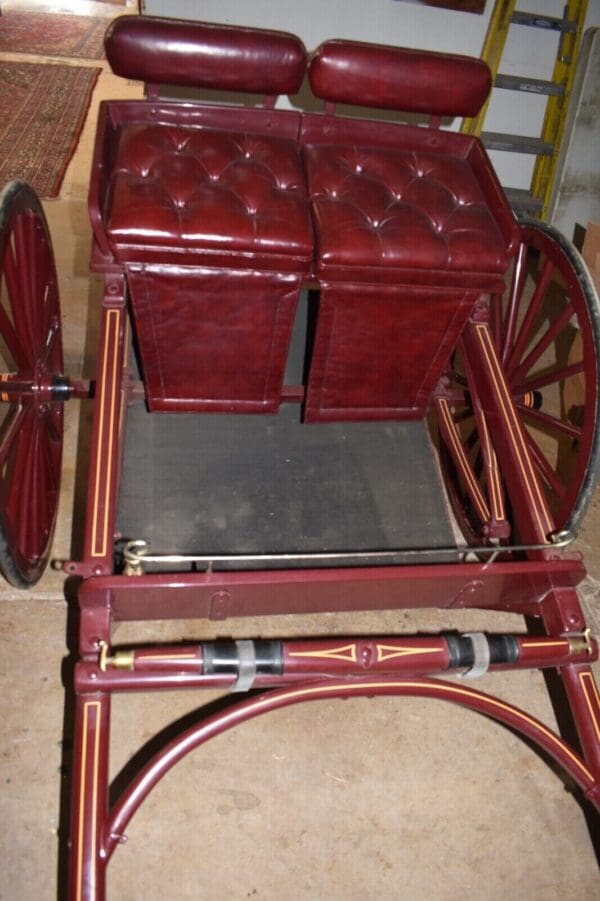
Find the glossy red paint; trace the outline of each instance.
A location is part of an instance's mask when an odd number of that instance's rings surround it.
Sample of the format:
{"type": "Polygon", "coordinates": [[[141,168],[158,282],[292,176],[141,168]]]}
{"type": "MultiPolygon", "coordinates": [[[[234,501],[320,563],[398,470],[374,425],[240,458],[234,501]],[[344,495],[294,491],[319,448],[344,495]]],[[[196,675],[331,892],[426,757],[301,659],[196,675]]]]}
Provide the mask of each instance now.
{"type": "MultiPolygon", "coordinates": [[[[84,545],[84,564],[88,572],[98,575],[113,572],[114,520],[117,500],[116,495],[119,473],[119,465],[123,436],[123,413],[126,400],[123,376],[125,321],[125,281],[122,275],[106,276],[100,338],[98,348],[96,387],[89,472],[84,545]]],[[[74,571],[67,566],[68,573],[74,571]]]]}
{"type": "Polygon", "coordinates": [[[103,847],[102,837],[108,813],[108,764],[110,729],[110,694],[96,694],[76,697],[76,726],[74,752],[76,763],[74,769],[72,803],[72,852],[70,858],[70,896],[73,901],[105,897],[106,879],[106,860],[103,847]]]}
{"type": "Polygon", "coordinates": [[[525,542],[543,542],[557,529],[539,478],[528,452],[525,429],[517,413],[490,330],[485,322],[469,321],[462,338],[462,344],[489,428],[495,436],[495,446],[513,509],[518,530],[516,538],[525,542]]]}
{"type": "Polygon", "coordinates": [[[130,819],[148,794],[166,773],[189,753],[213,737],[248,720],[267,712],[301,702],[350,697],[404,696],[428,698],[449,701],[484,714],[511,727],[541,747],[564,769],[568,772],[591,800],[598,804],[598,780],[582,759],[545,725],[518,708],[466,686],[420,678],[405,679],[390,677],[362,677],[352,681],[342,680],[304,684],[273,691],[234,705],[187,730],[173,740],[152,759],[117,801],[107,820],[103,837],[103,849],[109,860],[130,819]]]}
{"type": "MultiPolygon", "coordinates": [[[[598,648],[585,637],[585,622],[575,589],[585,574],[580,557],[552,549],[489,561],[393,566],[124,575],[114,572],[114,530],[123,437],[122,416],[132,386],[127,368],[126,295],[129,290],[134,329],[141,349],[147,400],[154,409],[276,410],[280,400],[306,401],[305,418],[382,418],[424,415],[437,384],[436,399],[454,397],[439,379],[459,347],[490,437],[484,440],[490,473],[494,454],[512,509],[516,533],[521,541],[543,543],[556,526],[518,412],[528,361],[518,360],[512,381],[506,376],[519,342],[515,299],[505,320],[510,341],[494,346],[494,296],[504,293],[504,271],[516,253],[516,287],[524,271],[523,237],[481,144],[469,136],[384,122],[278,110],[164,102],[154,96],[147,102],[109,102],[101,106],[90,190],[90,212],[94,233],[93,266],[105,279],[83,561],[67,564],[67,571],[84,576],[79,592],[81,618],[73,811],[71,897],[100,900],[105,890],[105,867],[130,818],[159,779],[194,747],[254,716],[302,701],[358,696],[407,695],[448,700],[485,714],[515,729],[552,755],[596,805],[600,802],[600,703],[589,665],[598,648]],[[518,637],[519,666],[560,667],[578,728],[584,757],[536,719],[507,703],[458,684],[421,678],[422,673],[446,671],[450,654],[441,637],[363,637],[284,642],[284,673],[258,675],[256,686],[278,688],[234,705],[180,735],[159,751],[109,812],[107,767],[111,692],[180,687],[231,687],[237,674],[205,673],[199,645],[135,649],[130,672],[99,658],[117,621],[310,613],[428,606],[493,608],[537,617],[545,633],[518,637]],[[297,294],[302,284],[320,287],[316,342],[306,386],[282,384],[297,294]],[[380,228],[391,202],[394,214],[380,228]]],[[[305,70],[304,50],[295,37],[252,30],[124,17],[115,23],[108,39],[108,56],[119,74],[151,81],[274,93],[297,90],[305,70]]],[[[475,112],[489,89],[489,71],[477,60],[328,41],[310,64],[313,91],[327,100],[420,111],[436,116],[475,112]],[[352,64],[351,78],[338,79],[352,64]]],[[[506,521],[495,517],[496,539],[506,521]]]]}
{"type": "Polygon", "coordinates": [[[125,830],[132,816],[159,781],[175,764],[211,738],[262,714],[298,703],[347,697],[410,696],[448,701],[484,714],[511,727],[541,747],[568,772],[590,800],[599,805],[598,781],[583,759],[545,725],[518,708],[466,686],[415,677],[365,676],[358,678],[304,683],[275,690],[232,705],[201,723],[184,731],[156,754],[135,778],[110,810],[106,807],[110,698],[107,694],[83,695],[78,701],[78,727],[76,737],[76,757],[75,794],[72,829],[73,845],[70,892],[73,900],[104,898],[107,865],[118,844],[125,840],[125,830]]]}
{"type": "Polygon", "coordinates": [[[42,208],[32,191],[24,183],[14,182],[2,192],[0,215],[0,329],[3,371],[0,377],[0,402],[9,404],[2,426],[0,442],[0,491],[2,495],[0,533],[8,558],[3,565],[5,577],[20,588],[35,583],[41,576],[47,563],[57,512],[62,454],[63,428],[63,404],[54,402],[51,389],[54,378],[63,374],[63,363],[58,283],[48,228],[42,208]]]}
{"type": "MultiPolygon", "coordinates": [[[[311,679],[332,678],[370,674],[435,675],[447,672],[452,675],[468,670],[470,665],[451,654],[459,638],[457,632],[451,639],[446,636],[407,636],[388,635],[364,638],[338,636],[334,639],[270,640],[278,649],[270,651],[276,672],[262,671],[259,663],[252,684],[253,688],[279,687],[283,685],[311,679]]],[[[211,654],[217,654],[224,643],[235,653],[235,642],[210,641],[198,644],[158,645],[112,650],[104,643],[95,661],[82,661],[78,667],[75,680],[77,692],[82,693],[181,688],[216,688],[231,689],[237,678],[234,661],[227,671],[215,671],[211,654]]],[[[589,664],[598,659],[598,643],[590,636],[555,636],[487,635],[496,648],[500,645],[505,658],[490,657],[489,670],[560,667],[569,664],[589,664]]],[[[471,640],[463,635],[459,643],[463,649],[471,640]]]]}
{"type": "MultiPolygon", "coordinates": [[[[572,589],[585,577],[585,570],[579,558],[568,559],[558,553],[551,559],[537,561],[368,567],[240,571],[232,572],[153,574],[132,577],[117,575],[87,578],[79,588],[79,600],[83,615],[102,624],[108,610],[114,622],[150,619],[206,618],[219,621],[238,616],[318,613],[323,612],[431,607],[448,608],[474,607],[505,610],[535,615],[540,613],[542,603],[554,588],[572,589]]],[[[88,627],[82,633],[101,639],[111,640],[105,629],[88,627]]],[[[81,649],[84,654],[96,653],[96,646],[87,644],[81,649]]]]}

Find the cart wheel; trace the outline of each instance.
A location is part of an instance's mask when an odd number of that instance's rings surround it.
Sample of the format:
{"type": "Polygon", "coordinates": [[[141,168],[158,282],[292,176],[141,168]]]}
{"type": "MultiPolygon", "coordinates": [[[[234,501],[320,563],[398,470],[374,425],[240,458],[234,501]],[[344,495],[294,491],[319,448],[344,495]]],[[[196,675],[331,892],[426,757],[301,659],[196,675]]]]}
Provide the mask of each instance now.
{"type": "Polygon", "coordinates": [[[24,589],[39,580],[47,561],[56,519],[59,491],[63,433],[63,405],[56,400],[60,390],[63,363],[59,298],[54,259],[45,216],[36,195],[25,183],[14,181],[0,195],[0,569],[10,584],[24,589]]]}
{"type": "MultiPolygon", "coordinates": [[[[578,252],[557,230],[537,220],[520,220],[521,242],[512,270],[510,285],[504,295],[491,298],[490,326],[509,387],[525,430],[527,443],[554,518],[556,531],[567,530],[575,533],[589,501],[598,466],[600,409],[600,308],[594,287],[578,252]]],[[[454,513],[470,543],[487,543],[492,539],[516,541],[509,502],[497,465],[493,445],[466,363],[457,350],[448,375],[448,391],[436,400],[442,471],[454,513]]]]}

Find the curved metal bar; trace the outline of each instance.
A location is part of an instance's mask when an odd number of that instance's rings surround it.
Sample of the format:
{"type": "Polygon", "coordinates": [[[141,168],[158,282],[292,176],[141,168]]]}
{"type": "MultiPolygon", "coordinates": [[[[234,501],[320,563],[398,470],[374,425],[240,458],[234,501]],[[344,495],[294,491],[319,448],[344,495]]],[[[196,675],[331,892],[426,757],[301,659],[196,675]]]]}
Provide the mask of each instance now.
{"type": "Polygon", "coordinates": [[[157,563],[165,565],[182,564],[203,564],[209,571],[214,564],[231,563],[243,564],[254,563],[280,563],[291,564],[308,561],[339,562],[359,559],[365,562],[393,562],[397,557],[418,558],[424,556],[430,558],[437,555],[447,556],[453,554],[462,559],[470,554],[489,555],[489,562],[493,562],[499,554],[515,552],[559,550],[568,547],[578,536],[572,532],[565,529],[548,534],[546,543],[472,545],[426,548],[409,548],[390,550],[368,551],[296,552],[241,554],[188,554],[150,553],[151,547],[143,538],[129,541],[123,546],[122,555],[126,565],[125,575],[139,575],[143,573],[143,566],[147,563],[157,563]]]}
{"type": "Polygon", "coordinates": [[[465,686],[433,679],[419,678],[361,678],[313,682],[271,691],[233,705],[185,731],[154,756],[131,783],[118,800],[109,815],[103,840],[103,856],[108,860],[119,842],[129,821],[150,792],[166,773],[189,753],[210,739],[246,721],[271,711],[306,701],[379,695],[428,697],[451,702],[475,710],[518,731],[543,749],[568,772],[589,798],[598,786],[598,781],[579,755],[557,735],[541,722],[518,708],[504,701],[465,686]]]}

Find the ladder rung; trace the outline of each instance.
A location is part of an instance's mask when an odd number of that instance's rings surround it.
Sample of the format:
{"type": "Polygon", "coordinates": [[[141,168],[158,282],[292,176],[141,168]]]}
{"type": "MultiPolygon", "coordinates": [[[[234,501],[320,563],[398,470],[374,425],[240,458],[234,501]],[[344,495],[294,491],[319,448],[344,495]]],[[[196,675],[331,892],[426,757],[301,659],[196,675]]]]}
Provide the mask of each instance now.
{"type": "Polygon", "coordinates": [[[497,74],[494,83],[495,87],[542,95],[552,95],[563,96],[565,92],[565,86],[551,81],[531,78],[525,76],[497,74]]]}
{"type": "Polygon", "coordinates": [[[553,30],[568,32],[575,32],[577,29],[577,22],[543,14],[514,11],[511,18],[512,23],[553,30]]]}
{"type": "Polygon", "coordinates": [[[553,145],[535,137],[491,132],[482,132],[481,139],[486,148],[492,150],[510,151],[538,155],[551,155],[553,152],[553,145]]]}
{"type": "Polygon", "coordinates": [[[504,188],[505,192],[511,206],[518,211],[531,212],[539,212],[543,207],[543,203],[541,199],[533,197],[529,191],[525,189],[509,188],[504,188]]]}

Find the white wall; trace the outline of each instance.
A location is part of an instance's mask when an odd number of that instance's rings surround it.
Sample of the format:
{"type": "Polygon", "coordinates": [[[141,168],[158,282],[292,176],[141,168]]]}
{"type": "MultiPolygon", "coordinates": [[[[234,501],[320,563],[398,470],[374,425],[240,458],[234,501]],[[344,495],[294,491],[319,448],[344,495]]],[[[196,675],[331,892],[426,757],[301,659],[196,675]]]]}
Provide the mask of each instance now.
{"type": "MultiPolygon", "coordinates": [[[[325,39],[335,37],[479,56],[494,3],[488,0],[483,14],[461,13],[399,0],[145,0],[145,12],[149,14],[286,30],[298,35],[310,51],[325,39]]],[[[521,26],[512,26],[500,71],[540,78],[549,78],[552,73],[558,39],[557,33],[521,26]]],[[[497,90],[494,95],[486,123],[486,130],[539,136],[546,98],[534,95],[497,90]]],[[[533,157],[521,154],[495,152],[491,155],[501,180],[508,187],[529,187],[533,165],[533,157]]],[[[519,0],[517,6],[521,10],[561,16],[565,0],[519,0]]],[[[600,0],[589,0],[586,27],[600,24],[600,0]]]]}
{"type": "MultiPolygon", "coordinates": [[[[323,39],[335,37],[394,44],[425,49],[463,53],[479,56],[488,22],[494,5],[493,0],[488,0],[483,14],[462,13],[427,6],[404,0],[144,0],[145,13],[223,23],[288,30],[301,37],[308,49],[313,50],[323,39]]],[[[518,9],[561,15],[565,0],[519,0],[518,9]]],[[[532,35],[539,34],[535,29],[517,28],[522,34],[520,42],[525,60],[532,55],[532,35]]],[[[600,0],[588,0],[588,24],[600,25],[600,0]]]]}

